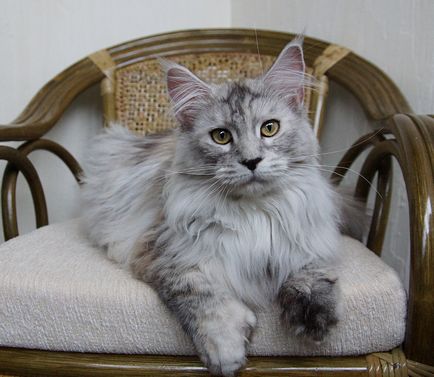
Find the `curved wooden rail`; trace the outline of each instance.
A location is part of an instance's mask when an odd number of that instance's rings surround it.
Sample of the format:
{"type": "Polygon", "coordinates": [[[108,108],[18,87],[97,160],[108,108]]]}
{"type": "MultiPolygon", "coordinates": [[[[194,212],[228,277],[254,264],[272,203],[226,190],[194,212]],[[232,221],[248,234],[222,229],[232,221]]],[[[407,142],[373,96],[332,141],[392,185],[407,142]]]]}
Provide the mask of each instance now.
{"type": "MultiPolygon", "coordinates": [[[[60,352],[7,348],[0,347],[0,373],[52,376],[138,376],[143,377],[168,376],[210,376],[206,369],[197,357],[187,356],[137,355],[124,355],[60,352]]],[[[434,368],[427,365],[407,360],[401,349],[397,348],[389,352],[373,353],[365,356],[347,357],[316,357],[312,358],[304,357],[249,357],[247,366],[239,373],[240,377],[288,376],[359,377],[381,377],[434,376],[434,368]]]]}
{"type": "Polygon", "coordinates": [[[392,173],[391,168],[391,157],[395,158],[399,165],[403,175],[408,197],[411,234],[411,258],[409,304],[405,348],[407,357],[434,366],[434,326],[426,326],[434,317],[434,231],[434,218],[433,214],[434,196],[434,118],[427,116],[423,116],[398,114],[385,121],[384,128],[359,138],[345,154],[332,175],[334,182],[340,183],[348,169],[360,154],[368,148],[372,147],[361,169],[362,178],[358,179],[355,196],[363,200],[367,198],[375,173],[378,173],[378,191],[382,197],[377,196],[375,204],[373,220],[368,238],[368,246],[380,254],[385,233],[387,217],[390,207],[392,173]]]}
{"type": "Polygon", "coordinates": [[[343,179],[348,171],[348,169],[360,155],[364,151],[369,148],[385,140],[384,134],[386,133],[386,130],[382,128],[362,136],[351,145],[345,153],[337,165],[330,178],[334,183],[339,184],[343,179]]]}
{"type": "Polygon", "coordinates": [[[89,58],[84,58],[62,72],[50,81],[37,93],[19,116],[10,124],[4,125],[0,125],[0,140],[4,141],[17,140],[32,140],[41,137],[53,127],[70,104],[75,97],[89,87],[101,80],[104,76],[89,58]]]}
{"type": "MultiPolygon", "coordinates": [[[[33,165],[27,157],[17,150],[11,147],[4,146],[0,146],[0,159],[9,161],[5,171],[13,171],[17,169],[22,172],[28,183],[32,196],[34,206],[37,228],[48,224],[48,215],[45,197],[39,177],[33,165]]],[[[16,192],[6,189],[8,184],[3,178],[1,199],[2,201],[2,211],[3,227],[5,240],[12,238],[18,235],[18,229],[16,209],[16,192]]]]}
{"type": "MultiPolygon", "coordinates": [[[[379,161],[372,158],[372,150],[364,162],[364,163],[359,175],[354,195],[361,202],[366,203],[372,184],[375,174],[378,173],[374,210],[366,244],[368,248],[375,252],[377,255],[381,255],[386,229],[391,200],[392,190],[392,167],[390,158],[379,161]]],[[[337,165],[330,178],[335,185],[339,185],[355,161],[366,149],[374,147],[375,148],[381,147],[382,143],[389,141],[383,136],[389,132],[386,129],[382,128],[361,137],[348,149],[337,165]]]]}
{"type": "MultiPolygon", "coordinates": [[[[138,355],[84,354],[67,352],[53,352],[8,348],[0,348],[0,372],[31,375],[58,376],[133,376],[148,377],[163,376],[204,377],[211,376],[197,357],[182,356],[138,355]]],[[[389,352],[352,357],[249,357],[246,367],[237,374],[241,377],[250,377],[277,376],[288,377],[292,376],[353,377],[381,376],[396,377],[407,376],[407,368],[405,355],[398,348],[389,352]]]]}
{"type": "MultiPolygon", "coordinates": [[[[37,228],[48,224],[48,218],[46,202],[41,183],[36,171],[27,156],[32,152],[36,150],[45,150],[50,152],[60,158],[69,169],[74,176],[77,182],[80,182],[80,177],[82,170],[75,158],[64,148],[60,145],[50,140],[39,139],[25,143],[16,150],[10,147],[13,151],[4,172],[1,191],[2,195],[2,209],[4,232],[5,241],[19,235],[18,228],[16,204],[16,187],[18,174],[21,170],[24,174],[23,165],[16,162],[19,161],[26,161],[26,167],[29,163],[32,166],[24,168],[34,172],[27,180],[32,193],[34,189],[38,194],[35,199],[33,194],[33,200],[35,206],[36,222],[37,228]]],[[[0,158],[4,158],[1,153],[0,158]]]]}
{"type": "Polygon", "coordinates": [[[406,115],[398,114],[388,120],[385,125],[395,137],[399,149],[397,150],[390,145],[381,152],[385,155],[391,154],[395,156],[401,167],[406,187],[409,203],[411,254],[409,298],[405,346],[405,352],[410,359],[430,365],[434,365],[434,327],[432,323],[434,316],[434,219],[433,213],[434,197],[434,119],[428,116],[406,115]]]}
{"type": "Polygon", "coordinates": [[[39,139],[22,144],[18,149],[21,152],[26,156],[36,150],[44,150],[50,152],[55,155],[64,162],[71,172],[78,183],[80,183],[80,178],[82,174],[82,168],[78,162],[64,147],[57,143],[51,140],[43,139],[39,139]]]}
{"type": "MultiPolygon", "coordinates": [[[[63,71],[43,87],[35,96],[19,116],[10,124],[0,126],[0,140],[29,140],[39,138],[51,129],[75,97],[87,88],[103,79],[105,75],[90,58],[86,57],[63,71]]],[[[209,30],[192,30],[155,35],[120,44],[106,50],[118,68],[152,57],[218,51],[257,52],[255,31],[248,29],[211,29],[209,30]]],[[[409,105],[399,90],[386,74],[377,67],[355,54],[351,53],[328,71],[329,78],[345,87],[359,99],[369,118],[377,120],[384,119],[396,113],[412,112],[409,105]]],[[[294,37],[295,34],[257,30],[257,38],[261,55],[277,55],[285,44],[294,37]]],[[[304,46],[305,56],[308,65],[312,65],[315,60],[329,44],[320,40],[306,37],[304,46]]]]}
{"type": "Polygon", "coordinates": [[[374,147],[367,157],[361,169],[359,178],[356,186],[355,195],[358,198],[362,198],[366,202],[375,174],[377,173],[377,185],[375,199],[374,210],[372,215],[372,219],[366,243],[368,248],[380,256],[382,250],[385,237],[392,196],[392,181],[393,177],[392,162],[391,155],[383,158],[378,158],[377,151],[382,149],[386,145],[395,142],[392,140],[386,140],[374,147]]]}

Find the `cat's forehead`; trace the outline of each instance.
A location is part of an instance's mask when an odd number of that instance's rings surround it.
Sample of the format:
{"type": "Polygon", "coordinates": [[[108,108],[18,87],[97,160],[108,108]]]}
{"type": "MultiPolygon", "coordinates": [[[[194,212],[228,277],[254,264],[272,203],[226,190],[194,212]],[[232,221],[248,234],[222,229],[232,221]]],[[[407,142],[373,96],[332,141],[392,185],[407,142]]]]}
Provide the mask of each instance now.
{"type": "Polygon", "coordinates": [[[223,103],[230,105],[234,104],[236,102],[240,103],[247,99],[253,98],[257,98],[263,94],[263,85],[256,80],[248,79],[237,81],[223,83],[223,84],[215,86],[214,95],[223,103]]]}
{"type": "Polygon", "coordinates": [[[235,125],[253,122],[259,118],[266,117],[280,111],[285,110],[279,104],[275,97],[265,90],[263,84],[257,80],[251,79],[240,81],[230,82],[214,87],[214,117],[219,121],[229,122],[235,125]]]}

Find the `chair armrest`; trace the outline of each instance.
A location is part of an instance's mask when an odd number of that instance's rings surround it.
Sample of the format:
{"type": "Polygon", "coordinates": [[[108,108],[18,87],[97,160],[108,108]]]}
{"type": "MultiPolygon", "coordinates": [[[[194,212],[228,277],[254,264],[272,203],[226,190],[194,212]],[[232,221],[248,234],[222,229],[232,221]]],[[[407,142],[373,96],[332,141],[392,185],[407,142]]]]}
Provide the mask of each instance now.
{"type": "Polygon", "coordinates": [[[434,197],[434,118],[426,115],[404,114],[395,114],[382,122],[384,127],[362,137],[352,145],[342,158],[331,177],[336,184],[340,183],[352,164],[368,147],[372,147],[363,164],[357,184],[355,194],[360,200],[366,202],[375,174],[378,173],[377,190],[374,212],[368,237],[367,246],[380,256],[383,245],[390,205],[392,177],[391,158],[395,158],[399,164],[405,183],[409,206],[410,228],[410,278],[408,312],[406,330],[405,351],[408,358],[425,364],[434,365],[434,326],[432,320],[434,316],[434,224],[432,212],[434,197]]]}
{"type": "Polygon", "coordinates": [[[434,218],[432,213],[434,200],[434,119],[426,115],[398,114],[386,120],[386,126],[396,138],[397,148],[395,155],[400,165],[405,182],[408,198],[410,222],[411,256],[408,316],[406,334],[405,351],[408,358],[425,364],[434,365],[434,326],[433,322],[434,314],[434,218]]]}
{"type": "Polygon", "coordinates": [[[63,71],[46,84],[33,98],[23,111],[12,123],[5,125],[0,125],[0,141],[29,141],[16,149],[5,146],[0,146],[0,160],[9,161],[4,171],[1,187],[1,208],[3,223],[3,229],[5,240],[18,236],[18,230],[16,200],[16,191],[17,177],[19,172],[23,173],[31,191],[35,211],[37,228],[48,224],[48,216],[44,192],[37,172],[27,155],[36,150],[46,150],[58,156],[67,166],[78,182],[81,174],[81,167],[72,155],[63,147],[52,141],[39,139],[53,127],[76,96],[95,83],[105,77],[103,72],[90,58],[86,57],[63,71]]]}
{"type": "Polygon", "coordinates": [[[53,127],[75,97],[90,86],[101,80],[104,76],[103,72],[96,66],[92,60],[86,57],[63,71],[46,84],[33,98],[18,117],[11,124],[0,125],[0,141],[10,141],[33,140],[42,136],[53,127]]]}

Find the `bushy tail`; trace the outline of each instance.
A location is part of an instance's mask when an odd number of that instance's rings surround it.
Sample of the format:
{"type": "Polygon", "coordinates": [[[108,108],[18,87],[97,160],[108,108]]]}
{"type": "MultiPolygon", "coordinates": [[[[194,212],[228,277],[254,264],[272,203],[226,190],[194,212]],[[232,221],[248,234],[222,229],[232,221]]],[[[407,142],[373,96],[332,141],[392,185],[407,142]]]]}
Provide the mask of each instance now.
{"type": "Polygon", "coordinates": [[[364,203],[354,198],[351,192],[348,188],[340,186],[336,186],[335,190],[337,193],[337,197],[340,209],[340,230],[342,234],[347,235],[357,240],[362,241],[364,235],[367,229],[369,222],[369,217],[366,213],[366,208],[364,203]]]}

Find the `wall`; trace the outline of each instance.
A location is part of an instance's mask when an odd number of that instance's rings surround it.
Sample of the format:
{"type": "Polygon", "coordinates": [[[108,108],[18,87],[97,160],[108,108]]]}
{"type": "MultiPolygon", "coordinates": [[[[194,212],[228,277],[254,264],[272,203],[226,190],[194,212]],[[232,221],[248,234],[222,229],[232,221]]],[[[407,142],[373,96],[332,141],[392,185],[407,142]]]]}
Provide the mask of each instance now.
{"type": "MultiPolygon", "coordinates": [[[[405,95],[416,113],[433,113],[434,93],[434,25],[431,18],[434,13],[434,2],[430,0],[286,0],[263,1],[259,0],[232,0],[232,26],[285,31],[298,33],[303,32],[308,35],[346,46],[378,66],[392,78],[405,95]]],[[[322,139],[323,163],[333,165],[342,154],[342,150],[350,145],[357,135],[369,131],[371,126],[354,98],[344,89],[334,85],[331,89],[331,98],[326,121],[331,127],[322,139]]],[[[408,282],[408,257],[409,243],[407,205],[405,191],[399,169],[395,166],[395,178],[398,188],[393,195],[391,221],[385,243],[384,259],[397,270],[403,281],[408,282]]]]}
{"type": "MultiPolygon", "coordinates": [[[[20,0],[1,0],[0,25],[0,44],[3,57],[0,61],[0,124],[4,124],[15,118],[41,86],[72,63],[97,50],[131,39],[162,32],[192,28],[230,27],[230,0],[181,0],[40,0],[36,1],[20,0]]],[[[100,107],[99,88],[92,88],[78,98],[62,119],[58,125],[47,137],[51,138],[65,146],[80,160],[86,141],[99,130],[101,121],[98,111],[100,107]]],[[[43,166],[41,179],[46,191],[51,222],[61,221],[76,215],[78,191],[72,177],[55,158],[42,152],[35,152],[31,157],[37,168],[43,166]]],[[[20,231],[24,233],[34,228],[34,220],[27,187],[20,179],[17,197],[20,220],[20,231]]]]}
{"type": "Polygon", "coordinates": [[[431,19],[434,14],[434,2],[430,0],[284,0],[264,1],[260,0],[232,0],[232,27],[252,27],[301,33],[346,46],[383,69],[395,81],[405,94],[416,113],[433,113],[434,87],[433,83],[434,69],[434,24],[431,19]]]}

